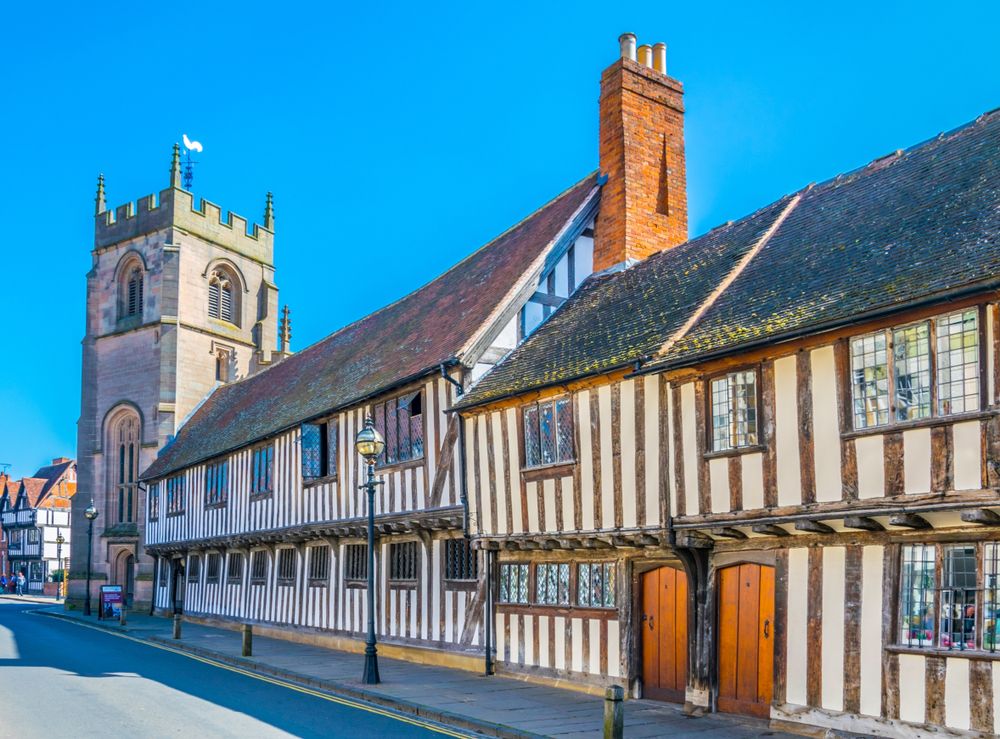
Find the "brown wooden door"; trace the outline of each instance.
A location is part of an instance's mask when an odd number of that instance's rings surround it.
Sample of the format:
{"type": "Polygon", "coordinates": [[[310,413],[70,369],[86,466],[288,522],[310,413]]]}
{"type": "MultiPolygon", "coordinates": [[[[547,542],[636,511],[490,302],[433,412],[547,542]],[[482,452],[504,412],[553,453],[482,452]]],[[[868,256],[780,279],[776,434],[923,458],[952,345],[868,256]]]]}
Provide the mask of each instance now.
{"type": "Polygon", "coordinates": [[[719,677],[718,710],[768,718],[773,686],[774,594],[774,571],[772,567],[750,564],[742,564],[722,569],[719,573],[719,608],[718,631],[719,677]]]}
{"type": "Polygon", "coordinates": [[[685,700],[687,649],[687,579],[684,570],[671,567],[662,567],[642,575],[642,605],[640,617],[640,627],[642,659],[643,697],[678,702],[685,700]]]}

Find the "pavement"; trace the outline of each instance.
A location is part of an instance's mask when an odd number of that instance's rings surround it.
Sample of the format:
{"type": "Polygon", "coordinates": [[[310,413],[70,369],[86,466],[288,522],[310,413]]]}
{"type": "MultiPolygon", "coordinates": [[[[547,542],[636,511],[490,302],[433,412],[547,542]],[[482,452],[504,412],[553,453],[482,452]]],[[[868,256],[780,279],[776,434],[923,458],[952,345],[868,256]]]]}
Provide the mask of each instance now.
{"type": "MultiPolygon", "coordinates": [[[[254,635],[252,658],[241,657],[241,634],[234,631],[184,622],[180,641],[172,638],[172,620],[129,612],[127,626],[83,617],[79,611],[67,611],[48,598],[33,598],[38,614],[99,628],[155,645],[164,646],[223,665],[364,702],[396,712],[483,735],[505,737],[553,736],[562,739],[591,739],[601,736],[604,699],[568,689],[542,686],[507,677],[482,675],[448,668],[416,664],[379,656],[382,683],[375,687],[360,684],[363,655],[254,635]]],[[[769,729],[766,722],[716,713],[697,718],[685,716],[678,705],[648,700],[629,700],[624,703],[625,737],[694,737],[701,739],[793,736],[769,729]]],[[[29,597],[0,596],[0,604],[13,600],[28,601],[29,597]]]]}

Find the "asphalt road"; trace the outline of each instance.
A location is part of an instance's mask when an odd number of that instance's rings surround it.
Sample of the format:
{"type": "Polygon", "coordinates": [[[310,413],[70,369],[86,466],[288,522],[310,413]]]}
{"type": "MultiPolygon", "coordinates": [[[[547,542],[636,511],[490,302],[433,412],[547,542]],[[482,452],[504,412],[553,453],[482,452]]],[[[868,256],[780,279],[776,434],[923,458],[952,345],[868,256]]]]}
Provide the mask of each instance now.
{"type": "Polygon", "coordinates": [[[346,737],[438,737],[446,735],[403,720],[330,700],[152,646],[43,615],[29,613],[40,606],[7,602],[0,602],[0,736],[21,739],[68,737],[346,737]]]}

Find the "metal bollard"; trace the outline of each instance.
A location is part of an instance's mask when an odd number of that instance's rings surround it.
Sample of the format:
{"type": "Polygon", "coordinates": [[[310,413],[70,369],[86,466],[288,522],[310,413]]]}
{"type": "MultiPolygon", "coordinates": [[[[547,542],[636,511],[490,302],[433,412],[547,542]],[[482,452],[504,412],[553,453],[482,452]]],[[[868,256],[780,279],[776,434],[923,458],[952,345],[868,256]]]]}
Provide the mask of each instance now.
{"type": "Polygon", "coordinates": [[[624,733],[624,688],[614,684],[606,689],[605,698],[603,732],[604,739],[623,739],[624,733]]]}
{"type": "Polygon", "coordinates": [[[126,617],[126,610],[123,603],[119,613],[120,626],[125,626],[127,622],[126,617]]]}
{"type": "Polygon", "coordinates": [[[242,656],[247,657],[252,656],[252,643],[253,639],[252,632],[252,624],[244,624],[242,630],[242,656]]]}
{"type": "Polygon", "coordinates": [[[174,614],[173,619],[173,639],[181,639],[181,614],[174,614]]]}

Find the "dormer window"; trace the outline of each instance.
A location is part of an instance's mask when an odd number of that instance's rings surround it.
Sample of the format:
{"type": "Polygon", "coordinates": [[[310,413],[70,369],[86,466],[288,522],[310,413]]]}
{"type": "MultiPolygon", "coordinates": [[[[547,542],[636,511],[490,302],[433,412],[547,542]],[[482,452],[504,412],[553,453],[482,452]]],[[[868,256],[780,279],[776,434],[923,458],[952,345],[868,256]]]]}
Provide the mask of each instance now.
{"type": "Polygon", "coordinates": [[[233,281],[225,271],[218,269],[212,272],[209,281],[209,316],[216,319],[234,323],[234,298],[233,281]]]}

